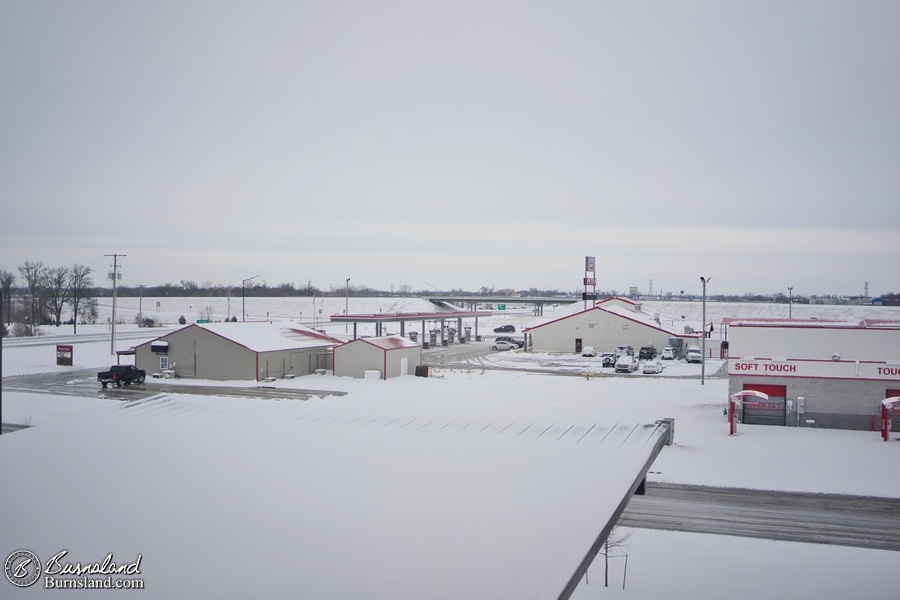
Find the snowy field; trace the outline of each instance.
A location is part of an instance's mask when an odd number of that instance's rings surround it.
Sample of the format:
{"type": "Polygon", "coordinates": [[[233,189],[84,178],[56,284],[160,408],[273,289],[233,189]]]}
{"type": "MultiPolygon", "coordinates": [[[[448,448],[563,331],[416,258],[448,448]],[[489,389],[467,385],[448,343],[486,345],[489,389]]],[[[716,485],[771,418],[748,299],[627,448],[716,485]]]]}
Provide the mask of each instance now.
{"type": "MultiPolygon", "coordinates": [[[[876,433],[742,425],[737,436],[729,437],[722,412],[727,396],[726,379],[708,379],[703,387],[687,365],[672,365],[663,376],[583,377],[545,375],[519,371],[438,371],[434,378],[405,378],[377,381],[313,375],[275,383],[280,387],[324,390],[311,404],[362,403],[387,407],[419,416],[431,413],[469,418],[511,414],[543,419],[603,419],[651,421],[666,417],[675,417],[675,445],[664,449],[652,468],[651,481],[810,492],[840,493],[900,498],[900,441],[884,445],[876,433]],[[329,396],[326,391],[347,391],[347,396],[329,396]]],[[[590,569],[590,583],[577,589],[575,598],[754,598],[765,597],[898,599],[900,587],[894,572],[900,556],[895,552],[635,529],[628,550],[626,590],[622,590],[623,559],[612,561],[611,588],[602,588],[602,565],[598,562],[590,569]]],[[[3,422],[40,426],[64,423],[73,425],[108,411],[112,401],[95,398],[62,397],[13,391],[15,379],[4,379],[3,422]]],[[[17,346],[19,340],[3,345],[3,377],[69,369],[56,366],[52,338],[71,335],[71,327],[42,328],[49,346],[17,346]]],[[[841,319],[897,318],[900,308],[794,306],[794,316],[841,319]]],[[[723,317],[786,316],[787,306],[734,304],[727,306],[709,303],[706,314],[716,321],[723,317]]],[[[557,361],[563,370],[583,370],[577,357],[499,353],[490,356],[496,367],[523,368],[531,362],[557,361]]],[[[75,342],[75,368],[103,368],[112,362],[109,341],[75,342]]],[[[404,305],[395,300],[351,299],[350,312],[410,312],[429,309],[413,299],[404,305]]],[[[700,324],[699,303],[645,303],[645,310],[700,324]]],[[[274,318],[292,318],[309,324],[307,317],[285,309],[283,299],[252,299],[274,318]]],[[[485,327],[514,322],[519,329],[534,317],[526,307],[488,318],[485,327]]],[[[179,316],[188,307],[218,299],[172,299],[172,306],[160,305],[160,314],[179,316]]],[[[161,332],[122,325],[119,334],[145,336],[122,341],[122,347],[153,338],[161,332]]],[[[0,437],[0,455],[15,449],[15,437],[30,435],[25,430],[0,437]]],[[[251,409],[269,410],[274,400],[235,400],[251,409]]],[[[86,337],[107,331],[107,326],[78,327],[78,335],[86,337]]],[[[343,299],[326,304],[322,314],[344,312],[343,299]]],[[[65,448],[42,448],[48,456],[65,454],[65,448]]],[[[256,386],[256,382],[229,382],[235,386],[256,386]]],[[[709,362],[707,373],[715,373],[717,360],[709,362]]],[[[36,585],[24,595],[38,595],[40,591],[36,585]]],[[[2,598],[10,588],[2,582],[2,598]]],[[[87,380],[72,385],[92,385],[87,380]]],[[[17,485],[29,485],[26,477],[17,485]]]]}

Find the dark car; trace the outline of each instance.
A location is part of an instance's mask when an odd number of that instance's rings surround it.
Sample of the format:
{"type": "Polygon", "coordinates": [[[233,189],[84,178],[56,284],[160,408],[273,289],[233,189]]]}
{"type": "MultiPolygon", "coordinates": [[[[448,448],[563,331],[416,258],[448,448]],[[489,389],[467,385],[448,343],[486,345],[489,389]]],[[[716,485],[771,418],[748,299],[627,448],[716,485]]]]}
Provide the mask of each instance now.
{"type": "Polygon", "coordinates": [[[499,327],[493,329],[494,333],[511,333],[517,331],[513,325],[503,325],[499,327]]]}
{"type": "Polygon", "coordinates": [[[657,351],[653,345],[645,345],[640,348],[639,353],[639,359],[653,359],[657,356],[657,351]]]}

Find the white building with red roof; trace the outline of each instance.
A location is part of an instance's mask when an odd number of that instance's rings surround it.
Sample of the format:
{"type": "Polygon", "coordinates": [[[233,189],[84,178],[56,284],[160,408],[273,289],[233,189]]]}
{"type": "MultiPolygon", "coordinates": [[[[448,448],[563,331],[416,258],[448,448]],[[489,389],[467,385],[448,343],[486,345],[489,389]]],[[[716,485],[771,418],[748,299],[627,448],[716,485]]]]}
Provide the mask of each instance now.
{"type": "Polygon", "coordinates": [[[331,348],[341,344],[341,340],[292,322],[229,322],[192,324],[135,347],[135,364],[149,374],[166,372],[178,377],[214,380],[261,380],[272,377],[300,376],[312,373],[319,369],[331,367],[331,348]]]}
{"type": "Polygon", "coordinates": [[[684,345],[699,344],[699,334],[685,334],[683,326],[680,330],[657,315],[644,312],[641,304],[622,297],[615,297],[603,300],[586,309],[562,315],[556,315],[542,321],[534,322],[523,330],[527,337],[526,347],[531,351],[537,352],[580,353],[584,347],[591,346],[599,352],[612,352],[620,345],[631,345],[636,351],[643,345],[652,344],[658,350],[670,345],[670,338],[682,339],[684,345]]]}

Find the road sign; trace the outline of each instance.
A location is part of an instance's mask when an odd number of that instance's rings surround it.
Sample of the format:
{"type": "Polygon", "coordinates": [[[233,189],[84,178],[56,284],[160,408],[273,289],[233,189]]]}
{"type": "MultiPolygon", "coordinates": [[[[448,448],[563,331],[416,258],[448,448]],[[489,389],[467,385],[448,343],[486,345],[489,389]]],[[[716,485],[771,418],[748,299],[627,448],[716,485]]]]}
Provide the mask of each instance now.
{"type": "Polygon", "coordinates": [[[498,304],[498,310],[506,310],[506,305],[504,304],[498,304]]]}
{"type": "Polygon", "coordinates": [[[199,319],[195,322],[198,324],[208,324],[210,321],[207,319],[199,319]]]}

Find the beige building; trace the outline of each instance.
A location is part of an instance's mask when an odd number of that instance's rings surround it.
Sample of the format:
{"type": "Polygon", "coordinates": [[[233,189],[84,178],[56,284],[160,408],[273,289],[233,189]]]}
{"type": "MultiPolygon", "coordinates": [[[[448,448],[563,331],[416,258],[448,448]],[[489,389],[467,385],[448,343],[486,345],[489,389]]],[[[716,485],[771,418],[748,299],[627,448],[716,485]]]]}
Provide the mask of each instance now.
{"type": "Polygon", "coordinates": [[[670,345],[669,338],[674,337],[684,340],[684,345],[699,345],[699,334],[681,334],[673,327],[661,322],[659,318],[642,310],[641,304],[621,297],[616,297],[597,302],[593,307],[527,327],[523,331],[526,335],[526,349],[536,352],[580,353],[584,347],[591,346],[599,352],[613,352],[618,345],[629,345],[633,347],[636,355],[641,345],[652,344],[659,350],[670,345]]]}
{"type": "Polygon", "coordinates": [[[416,366],[422,365],[422,347],[417,343],[399,336],[384,336],[380,337],[359,338],[334,348],[334,375],[362,378],[367,371],[379,371],[381,379],[385,379],[413,374],[416,366]]]}
{"type": "Polygon", "coordinates": [[[297,324],[288,322],[223,322],[203,324],[192,324],[135,347],[135,364],[149,374],[168,373],[178,377],[217,380],[262,380],[269,377],[282,378],[289,375],[300,376],[331,367],[331,349],[343,341],[297,324]]]}

